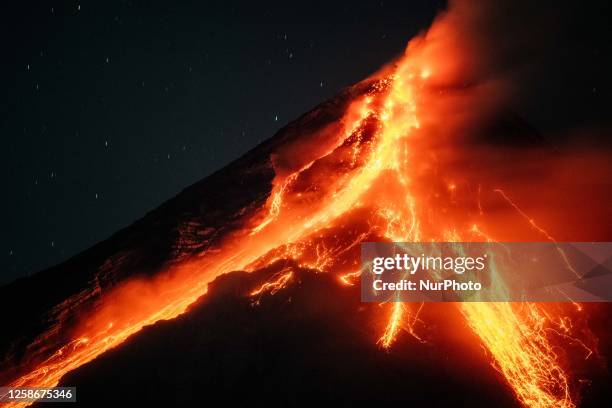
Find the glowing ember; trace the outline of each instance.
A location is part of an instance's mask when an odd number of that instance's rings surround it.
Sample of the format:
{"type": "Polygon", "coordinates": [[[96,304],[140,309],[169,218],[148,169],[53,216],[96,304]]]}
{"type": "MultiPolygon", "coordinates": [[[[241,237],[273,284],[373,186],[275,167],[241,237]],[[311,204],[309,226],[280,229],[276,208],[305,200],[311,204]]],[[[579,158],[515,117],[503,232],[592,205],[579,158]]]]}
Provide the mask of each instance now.
{"type": "Polygon", "coordinates": [[[294,273],[285,270],[280,272],[276,278],[270,281],[265,283],[258,288],[254,290],[249,294],[252,296],[257,296],[266,293],[275,294],[279,290],[287,286],[288,282],[292,279],[294,273]]]}
{"type": "Polygon", "coordinates": [[[514,390],[521,402],[530,407],[573,407],[568,384],[568,374],[560,367],[558,359],[546,335],[545,326],[550,324],[535,304],[526,304],[519,309],[508,303],[463,303],[461,309],[470,326],[480,338],[493,357],[495,366],[505,377],[514,390]]]}

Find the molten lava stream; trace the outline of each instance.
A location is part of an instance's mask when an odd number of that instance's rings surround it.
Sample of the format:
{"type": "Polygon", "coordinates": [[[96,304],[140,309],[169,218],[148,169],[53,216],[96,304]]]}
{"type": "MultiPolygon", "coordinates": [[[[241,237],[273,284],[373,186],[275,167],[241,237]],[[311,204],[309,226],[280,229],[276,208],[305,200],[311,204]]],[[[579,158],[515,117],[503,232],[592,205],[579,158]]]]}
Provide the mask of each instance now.
{"type": "MultiPolygon", "coordinates": [[[[419,120],[423,111],[429,119],[437,114],[436,92],[427,91],[427,82],[436,77],[436,60],[428,60],[427,37],[421,37],[411,43],[406,56],[380,74],[375,85],[368,94],[352,103],[343,117],[343,130],[328,140],[326,146],[306,151],[306,164],[283,175],[279,172],[265,208],[252,219],[244,221],[247,227],[228,236],[219,250],[173,266],[149,280],[131,280],[105,295],[100,306],[84,317],[72,333],[72,340],[42,362],[25,368],[25,373],[10,386],[54,386],[62,376],[121,343],[145,326],[164,319],[171,319],[185,312],[192,303],[207,290],[207,284],[220,275],[235,270],[252,270],[282,258],[291,258],[303,266],[324,271],[340,272],[332,266],[338,257],[353,257],[352,270],[343,269],[345,282],[355,272],[359,242],[376,237],[395,242],[480,240],[488,239],[475,224],[465,228],[466,208],[456,204],[455,187],[438,195],[439,186],[448,186],[446,179],[454,175],[441,174],[427,158],[436,153],[426,149],[428,135],[419,120]],[[325,246],[321,240],[333,231],[343,233],[344,239],[334,239],[336,246],[325,246]],[[358,217],[362,223],[352,229],[347,226],[358,217]]],[[[544,327],[551,316],[532,303],[521,308],[506,303],[467,303],[459,306],[467,323],[489,353],[493,364],[503,376],[522,404],[531,407],[574,407],[569,390],[569,377],[554,351],[544,327]]],[[[389,306],[389,322],[378,344],[389,349],[403,330],[417,336],[413,327],[422,306],[394,303],[389,306]]],[[[266,292],[272,293],[291,283],[292,271],[285,271],[252,292],[253,296],[266,292]]]]}
{"type": "MultiPolygon", "coordinates": [[[[355,197],[359,195],[359,187],[346,188],[310,215],[310,205],[276,219],[275,214],[278,210],[283,188],[272,191],[268,217],[247,231],[241,231],[226,239],[221,251],[179,264],[149,280],[131,280],[113,290],[95,310],[82,318],[81,322],[73,332],[73,340],[63,346],[42,362],[32,367],[26,366],[26,373],[11,383],[11,387],[39,386],[46,387],[57,385],[63,375],[92,360],[102,353],[120,344],[143,327],[161,320],[174,318],[183,313],[199,297],[206,293],[208,283],[221,274],[237,270],[242,270],[272,249],[297,240],[327,222],[336,210],[344,211],[353,205],[355,197]],[[298,223],[292,222],[297,218],[303,219],[298,223]]],[[[353,103],[345,118],[352,121],[345,126],[346,130],[339,138],[343,145],[331,150],[346,155],[349,149],[352,154],[362,150],[369,152],[369,144],[360,145],[358,136],[363,123],[371,117],[372,113],[368,106],[371,101],[369,97],[353,103]],[[347,143],[350,138],[354,143],[347,143]]],[[[360,169],[360,180],[368,179],[367,169],[360,169]]],[[[299,174],[292,174],[277,185],[281,186],[299,174]]],[[[47,334],[43,334],[36,342],[43,343],[47,334]]],[[[355,162],[350,171],[358,167],[355,162]]],[[[355,183],[351,178],[346,184],[355,183]]],[[[305,167],[299,173],[309,168],[305,167]]]]}

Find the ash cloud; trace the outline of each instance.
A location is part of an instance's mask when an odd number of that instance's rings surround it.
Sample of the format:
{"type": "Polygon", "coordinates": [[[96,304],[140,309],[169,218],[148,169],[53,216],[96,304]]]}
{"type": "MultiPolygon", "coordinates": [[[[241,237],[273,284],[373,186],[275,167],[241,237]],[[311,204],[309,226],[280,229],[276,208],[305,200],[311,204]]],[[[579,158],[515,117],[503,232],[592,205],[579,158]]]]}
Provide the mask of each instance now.
{"type": "Polygon", "coordinates": [[[582,144],[610,147],[610,116],[608,107],[611,85],[608,73],[612,71],[612,47],[609,41],[610,9],[605,3],[591,2],[588,6],[562,2],[488,1],[459,0],[450,2],[446,11],[440,14],[429,29],[419,39],[411,41],[407,51],[421,53],[425,59],[434,61],[441,75],[432,75],[432,92],[448,98],[455,98],[461,114],[454,110],[445,114],[453,116],[461,116],[471,127],[460,129],[458,133],[486,133],[485,138],[494,143],[502,144],[539,143],[560,147],[571,140],[575,144],[577,134],[584,133],[582,144]],[[490,129],[491,122],[499,123],[500,119],[520,124],[526,134],[504,134],[503,129],[490,129]]]}

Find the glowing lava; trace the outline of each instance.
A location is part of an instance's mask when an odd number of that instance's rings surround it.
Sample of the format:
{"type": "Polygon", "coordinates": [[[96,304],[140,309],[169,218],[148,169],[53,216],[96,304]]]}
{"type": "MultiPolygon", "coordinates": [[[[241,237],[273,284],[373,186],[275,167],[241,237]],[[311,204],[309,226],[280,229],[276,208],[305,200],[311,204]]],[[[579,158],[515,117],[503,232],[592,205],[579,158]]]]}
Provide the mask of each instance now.
{"type": "MultiPolygon", "coordinates": [[[[47,355],[40,351],[24,363],[24,372],[10,386],[54,386],[62,376],[121,343],[147,325],[183,314],[197,298],[206,293],[208,283],[222,274],[237,270],[255,270],[280,259],[292,259],[300,266],[337,275],[343,284],[350,285],[358,274],[359,244],[365,240],[410,241],[470,241],[492,240],[483,230],[503,224],[494,214],[485,222],[473,222],[486,213],[480,199],[481,183],[444,166],[444,156],[451,153],[439,146],[459,142],[436,137],[435,129],[452,120],[448,113],[455,106],[466,101],[441,93],[442,85],[453,77],[462,60],[451,55],[444,57],[444,47],[440,47],[440,37],[451,35],[448,19],[444,17],[435,22],[430,32],[413,40],[402,58],[375,76],[367,92],[354,100],[346,110],[338,128],[322,142],[318,139],[291,153],[301,155],[297,168],[276,168],[277,175],[265,207],[243,222],[244,228],[228,235],[218,250],[175,264],[150,279],[131,280],[106,293],[97,308],[86,312],[73,330],[66,334],[73,339],[47,355]]],[[[567,368],[555,352],[547,328],[557,326],[558,319],[534,304],[516,305],[501,303],[466,303],[459,306],[467,325],[480,340],[498,370],[523,404],[530,407],[574,407],[567,368]]],[[[379,340],[381,347],[388,349],[404,330],[418,338],[414,326],[423,305],[393,304],[380,306],[388,311],[388,323],[379,340]]],[[[289,268],[251,291],[251,296],[271,295],[291,284],[294,276],[289,268]]],[[[46,340],[43,334],[32,348],[46,340]]],[[[287,154],[281,147],[277,155],[287,154]]],[[[524,213],[515,215],[520,220],[524,213]]]]}

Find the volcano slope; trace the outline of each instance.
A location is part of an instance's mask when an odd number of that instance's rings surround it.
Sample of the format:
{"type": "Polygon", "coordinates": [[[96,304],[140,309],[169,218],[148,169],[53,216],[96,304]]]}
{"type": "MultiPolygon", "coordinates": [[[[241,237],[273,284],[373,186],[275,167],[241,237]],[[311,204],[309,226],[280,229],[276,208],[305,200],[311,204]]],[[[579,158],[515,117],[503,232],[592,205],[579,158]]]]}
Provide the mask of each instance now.
{"type": "MultiPolygon", "coordinates": [[[[517,399],[476,334],[470,331],[459,308],[446,304],[407,307],[417,312],[407,313],[391,347],[382,344],[394,306],[360,303],[358,285],[351,274],[358,259],[358,243],[381,234],[370,229],[371,212],[358,207],[340,221],[318,230],[319,239],[298,249],[287,245],[270,250],[245,271],[230,272],[217,277],[184,314],[167,321],[153,321],[138,333],[61,373],[60,385],[77,385],[79,406],[107,406],[114,403],[189,405],[205,401],[225,401],[229,403],[265,402],[299,406],[322,401],[344,403],[370,401],[386,404],[406,402],[422,405],[517,406],[517,399]]],[[[280,130],[278,134],[227,167],[192,186],[140,220],[87,251],[58,266],[0,288],[3,310],[19,310],[4,317],[8,328],[2,337],[4,383],[10,381],[55,358],[58,350],[74,347],[82,322],[116,299],[108,295],[125,282],[146,280],[182,264],[200,260],[203,254],[227,246],[226,237],[244,229],[251,231],[258,227],[244,221],[271,207],[279,184],[274,184],[280,164],[275,153],[294,142],[342,131],[345,125],[339,125],[352,102],[379,90],[379,82],[367,81],[350,88],[280,130]]],[[[529,127],[504,115],[494,120],[497,138],[507,132],[519,144],[542,150],[540,137],[529,127]]],[[[575,375],[587,373],[591,385],[581,405],[592,406],[610,397],[601,357],[575,375]]],[[[605,317],[611,310],[604,305],[588,306],[592,330],[600,340],[599,349],[606,350],[610,343],[605,317]]],[[[146,303],[148,292],[135,292],[133,296],[142,296],[146,303]]],[[[135,307],[140,303],[117,304],[123,308],[135,307]]],[[[533,230],[526,222],[522,233],[533,230]]],[[[389,239],[382,234],[377,239],[389,239]]]]}
{"type": "Polygon", "coordinates": [[[189,406],[208,403],[238,405],[258,403],[276,406],[308,406],[315,404],[370,402],[385,405],[407,403],[416,406],[453,406],[462,405],[515,407],[516,403],[511,392],[497,379],[497,374],[483,357],[475,339],[458,338],[453,322],[460,318],[457,312],[451,315],[448,308],[426,308],[421,318],[434,320],[436,325],[423,332],[431,337],[428,346],[411,336],[405,336],[387,353],[376,344],[378,334],[370,328],[380,326],[381,307],[360,305],[358,287],[346,288],[329,274],[319,274],[288,261],[280,261],[268,267],[251,273],[235,272],[222,276],[212,283],[207,295],[201,299],[184,316],[146,328],[123,345],[66,376],[60,383],[77,387],[78,406],[107,407],[120,402],[138,406],[148,405],[189,406]],[[268,292],[253,296],[252,291],[276,273],[288,269],[294,273],[291,284],[274,293],[268,292]]]}
{"type": "Polygon", "coordinates": [[[4,311],[15,310],[4,315],[5,326],[12,328],[0,337],[0,349],[3,357],[0,382],[6,383],[23,371],[22,366],[42,361],[49,357],[49,352],[65,343],[65,333],[58,333],[58,327],[71,327],[85,311],[95,308],[105,294],[128,279],[151,277],[171,264],[178,263],[219,246],[225,236],[242,227],[245,218],[251,215],[264,205],[273,187],[274,170],[271,161],[272,153],[289,140],[304,132],[311,132],[338,123],[351,99],[369,90],[372,84],[362,84],[346,91],[334,99],[321,105],[280,131],[276,135],[226,167],[188,188],[141,219],[102,242],[61,264],[0,287],[0,306],[4,311]],[[40,348],[40,356],[34,349],[40,348]]]}
{"type": "Polygon", "coordinates": [[[606,305],[478,303],[442,304],[368,304],[359,302],[360,243],[370,241],[549,241],[610,240],[610,169],[608,152],[550,149],[536,142],[544,139],[496,103],[503,93],[498,80],[468,81],[460,75],[462,58],[440,58],[439,51],[456,52],[456,47],[439,48],[438,39],[456,39],[447,32],[449,18],[441,17],[428,33],[410,42],[405,56],[296,120],[232,164],[192,186],[129,227],[65,263],[0,288],[0,305],[6,313],[1,346],[0,383],[15,386],[50,386],[77,383],[80,403],[87,405],[110,403],[110,398],[189,405],[209,399],[303,404],[318,400],[346,402],[360,400],[426,402],[441,406],[468,405],[519,404],[530,407],[573,407],[605,393],[602,366],[609,354],[609,333],[604,323],[610,311],[606,305]]]}

